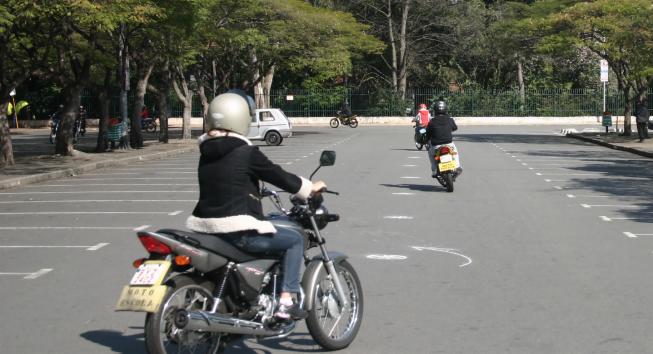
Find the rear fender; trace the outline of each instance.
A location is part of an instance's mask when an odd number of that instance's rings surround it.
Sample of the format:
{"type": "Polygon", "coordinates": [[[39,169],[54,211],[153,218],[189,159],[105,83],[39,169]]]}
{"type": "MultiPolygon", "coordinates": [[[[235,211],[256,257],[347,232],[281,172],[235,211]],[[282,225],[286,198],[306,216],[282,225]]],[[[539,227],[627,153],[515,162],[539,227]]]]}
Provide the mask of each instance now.
{"type": "MultiPolygon", "coordinates": [[[[301,284],[305,294],[304,310],[311,310],[313,305],[316,294],[316,286],[318,279],[319,272],[324,268],[324,259],[321,254],[311,259],[308,263],[302,279],[301,284]]],[[[349,257],[341,252],[328,252],[329,257],[335,265],[349,257]]]]}
{"type": "Polygon", "coordinates": [[[174,254],[188,256],[191,260],[191,265],[201,272],[204,273],[212,271],[227,264],[228,260],[223,257],[176,240],[173,236],[154,232],[148,232],[142,231],[137,234],[140,235],[153,237],[169,246],[174,254]]]}

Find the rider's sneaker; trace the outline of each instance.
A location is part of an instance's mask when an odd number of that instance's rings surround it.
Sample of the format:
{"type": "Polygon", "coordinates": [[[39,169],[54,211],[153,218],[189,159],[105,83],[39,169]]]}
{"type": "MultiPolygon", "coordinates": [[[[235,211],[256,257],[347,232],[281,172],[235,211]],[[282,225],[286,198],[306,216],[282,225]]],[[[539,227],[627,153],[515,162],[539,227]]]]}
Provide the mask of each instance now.
{"type": "Polygon", "coordinates": [[[437,172],[432,172],[431,177],[433,178],[437,178],[437,172]]]}
{"type": "Polygon", "coordinates": [[[275,318],[282,320],[300,320],[306,318],[308,314],[305,310],[301,309],[298,304],[293,302],[291,305],[280,304],[277,310],[274,315],[275,318]]]}
{"type": "Polygon", "coordinates": [[[457,174],[457,178],[458,177],[462,174],[463,170],[461,167],[458,167],[456,170],[457,174]]]}

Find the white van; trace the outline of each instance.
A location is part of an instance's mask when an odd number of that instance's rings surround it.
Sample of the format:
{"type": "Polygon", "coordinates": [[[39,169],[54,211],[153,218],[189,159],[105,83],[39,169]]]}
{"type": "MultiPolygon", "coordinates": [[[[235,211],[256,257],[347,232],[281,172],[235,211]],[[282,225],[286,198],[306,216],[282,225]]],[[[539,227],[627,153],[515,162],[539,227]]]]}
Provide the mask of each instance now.
{"type": "Polygon", "coordinates": [[[247,138],[251,140],[264,140],[269,145],[280,145],[284,138],[291,137],[292,135],[292,126],[289,120],[280,109],[270,108],[265,109],[257,109],[255,116],[252,121],[247,138]]]}

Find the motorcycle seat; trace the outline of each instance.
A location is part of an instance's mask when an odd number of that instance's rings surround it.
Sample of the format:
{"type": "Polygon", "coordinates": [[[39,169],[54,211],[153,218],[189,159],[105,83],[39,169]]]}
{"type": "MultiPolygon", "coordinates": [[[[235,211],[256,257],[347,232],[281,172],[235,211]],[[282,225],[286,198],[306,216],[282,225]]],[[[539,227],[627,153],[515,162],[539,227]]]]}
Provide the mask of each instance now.
{"type": "Polygon", "coordinates": [[[260,257],[243,251],[224,239],[218,235],[183,231],[171,229],[163,229],[156,232],[173,236],[177,240],[195,247],[202,248],[225,257],[238,263],[240,263],[259,259],[260,257]]]}

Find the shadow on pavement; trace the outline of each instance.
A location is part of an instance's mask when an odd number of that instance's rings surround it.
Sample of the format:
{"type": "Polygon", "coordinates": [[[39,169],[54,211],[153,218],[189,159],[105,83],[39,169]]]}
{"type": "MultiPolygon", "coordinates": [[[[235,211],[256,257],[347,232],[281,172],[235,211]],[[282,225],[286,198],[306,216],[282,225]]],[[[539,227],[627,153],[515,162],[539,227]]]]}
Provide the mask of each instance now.
{"type": "Polygon", "coordinates": [[[145,353],[145,346],[143,336],[143,334],[129,335],[124,335],[118,331],[106,330],[96,330],[82,333],[80,336],[89,341],[103,346],[109,348],[114,352],[121,353],[145,353]]]}
{"type": "Polygon", "coordinates": [[[435,184],[436,183],[438,183],[434,180],[434,184],[426,185],[408,184],[380,184],[381,186],[393,188],[400,188],[407,189],[415,191],[421,191],[432,192],[430,191],[446,192],[446,190],[438,185],[435,184]]]}
{"type": "MultiPolygon", "coordinates": [[[[567,159],[572,160],[568,166],[560,165],[560,169],[541,170],[546,178],[547,172],[554,180],[556,175],[589,173],[597,175],[584,177],[577,176],[560,183],[566,193],[577,195],[580,203],[590,205],[616,205],[612,207],[604,207],[600,209],[601,215],[617,218],[624,217],[636,222],[653,223],[653,160],[625,152],[620,152],[590,143],[562,136],[548,135],[514,135],[492,134],[457,134],[457,141],[515,144],[557,145],[561,150],[537,150],[537,146],[530,150],[520,150],[519,154],[532,158],[551,158],[548,164],[567,159]]],[[[504,146],[507,152],[511,151],[509,146],[504,146]]],[[[538,163],[528,162],[534,166],[538,163]]]]}

